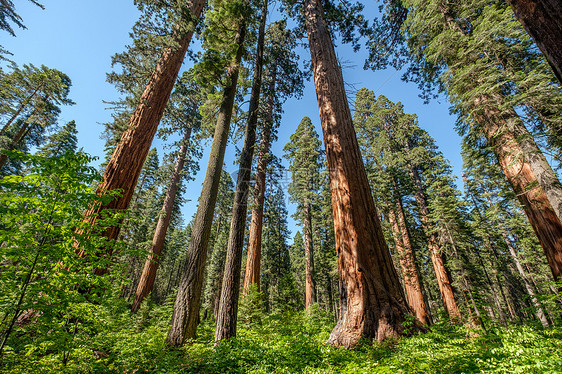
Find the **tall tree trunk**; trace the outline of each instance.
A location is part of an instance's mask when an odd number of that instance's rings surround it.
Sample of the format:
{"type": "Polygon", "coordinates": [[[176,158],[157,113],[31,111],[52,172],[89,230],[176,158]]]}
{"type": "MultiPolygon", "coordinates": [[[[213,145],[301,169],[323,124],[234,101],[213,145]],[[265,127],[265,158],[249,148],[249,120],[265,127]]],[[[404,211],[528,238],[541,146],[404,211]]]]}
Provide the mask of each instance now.
{"type": "Polygon", "coordinates": [[[562,225],[558,214],[562,203],[558,195],[558,189],[559,181],[524,125],[517,117],[515,111],[503,116],[498,108],[502,101],[499,94],[480,96],[474,103],[474,108],[482,108],[480,113],[475,113],[474,116],[478,123],[482,125],[484,133],[495,154],[504,173],[515,192],[543,248],[555,280],[562,275],[562,225]]]}
{"type": "Polygon", "coordinates": [[[261,261],[261,255],[263,224],[263,212],[265,195],[267,167],[269,159],[268,157],[271,138],[271,131],[273,124],[273,109],[275,97],[274,93],[276,80],[276,69],[274,69],[268,92],[269,92],[266,107],[266,118],[262,132],[259,151],[254,189],[254,199],[250,226],[247,259],[243,289],[246,293],[251,284],[256,284],[259,292],[260,289],[261,261]]]}
{"type": "Polygon", "coordinates": [[[419,211],[423,230],[427,236],[428,248],[432,262],[443,303],[446,311],[451,319],[461,320],[461,315],[455,297],[452,285],[452,279],[446,264],[445,257],[439,247],[437,235],[430,233],[429,212],[427,205],[427,200],[419,174],[410,162],[408,165],[408,171],[415,187],[415,191],[414,195],[419,211]]]}
{"type": "Polygon", "coordinates": [[[247,204],[250,187],[251,169],[255,144],[258,112],[262,78],[263,56],[268,0],[263,0],[259,30],[258,41],[248,119],[246,125],[244,142],[240,157],[240,163],[233,206],[232,217],[228,243],[227,254],[221,294],[221,298],[216,329],[215,342],[236,336],[236,331],[241,271],[242,256],[247,216],[247,204]]]}
{"type": "Polygon", "coordinates": [[[549,324],[546,316],[537,298],[536,299],[536,294],[520,262],[515,249],[508,237],[504,229],[500,225],[501,234],[507,246],[511,256],[522,279],[526,289],[531,298],[532,303],[535,308],[535,313],[537,317],[543,326],[543,327],[548,328],[549,324]]]}
{"type": "MultiPolygon", "coordinates": [[[[501,92],[496,91],[478,96],[471,103],[472,115],[476,121],[481,126],[488,143],[492,148],[505,175],[515,192],[543,248],[555,281],[562,275],[562,185],[525,126],[518,116],[514,109],[500,110],[505,100],[501,92]]],[[[466,34],[454,20],[445,4],[440,10],[447,24],[450,29],[466,37],[466,34]]],[[[476,76],[474,81],[478,84],[479,80],[476,76]]]]}
{"type": "Polygon", "coordinates": [[[197,212],[193,225],[191,238],[185,263],[182,270],[182,276],[175,302],[171,325],[166,342],[172,346],[181,346],[188,339],[195,338],[198,321],[208,247],[224,157],[227,143],[236,91],[240,64],[243,52],[243,43],[246,30],[244,25],[240,25],[234,41],[238,47],[236,55],[227,72],[228,86],[224,87],[223,95],[217,119],[214,137],[205,178],[203,184],[197,212]]]}
{"type": "MultiPolygon", "coordinates": [[[[84,221],[93,226],[101,212],[107,209],[127,209],[134,191],[139,176],[165,108],[176,80],[195,28],[206,2],[205,0],[190,0],[189,9],[192,18],[189,30],[182,35],[177,37],[178,46],[166,48],[158,61],[154,71],[141,96],[138,104],[129,121],[128,128],[123,134],[109,161],[104,173],[102,182],[97,186],[96,194],[103,194],[112,190],[122,190],[122,195],[105,205],[96,204],[86,211],[84,221]]],[[[104,231],[103,235],[110,240],[117,239],[120,230],[119,226],[113,226],[104,231]]],[[[98,269],[97,273],[103,273],[104,269],[98,269]]],[[[83,250],[79,254],[84,255],[83,250]]]]}
{"type": "Polygon", "coordinates": [[[133,313],[137,311],[145,297],[152,291],[154,284],[166,235],[172,215],[172,211],[175,201],[177,192],[180,184],[181,174],[184,167],[190,136],[193,128],[188,127],[185,132],[177,157],[174,169],[157,223],[148,257],[146,261],[136,290],[136,294],[131,309],[133,313]]]}
{"type": "Polygon", "coordinates": [[[311,208],[310,203],[305,203],[304,210],[304,239],[305,261],[305,309],[308,313],[312,304],[316,302],[315,295],[315,291],[316,285],[313,276],[314,269],[313,260],[313,246],[311,214],[311,208]]]}
{"type": "Polygon", "coordinates": [[[320,0],[305,0],[304,11],[312,62],[313,72],[322,126],[329,172],[339,272],[341,315],[328,341],[335,346],[354,347],[362,337],[380,340],[401,334],[405,331],[402,325],[406,314],[411,313],[402,290],[386,244],[373,200],[359,148],[346,95],[342,74],[325,20],[320,0]]]}
{"type": "Polygon", "coordinates": [[[506,0],[511,6],[516,16],[526,30],[535,41],[537,45],[546,57],[560,83],[562,83],[562,4],[560,0],[506,0]]]}
{"type": "MultiPolygon", "coordinates": [[[[400,266],[402,270],[408,303],[414,312],[419,321],[426,325],[429,324],[429,317],[423,295],[419,275],[415,263],[414,255],[410,240],[409,234],[406,225],[402,204],[399,197],[395,195],[394,202],[394,206],[389,209],[389,220],[392,227],[393,235],[399,257],[400,266]]],[[[393,185],[396,187],[396,183],[393,185]]]]}

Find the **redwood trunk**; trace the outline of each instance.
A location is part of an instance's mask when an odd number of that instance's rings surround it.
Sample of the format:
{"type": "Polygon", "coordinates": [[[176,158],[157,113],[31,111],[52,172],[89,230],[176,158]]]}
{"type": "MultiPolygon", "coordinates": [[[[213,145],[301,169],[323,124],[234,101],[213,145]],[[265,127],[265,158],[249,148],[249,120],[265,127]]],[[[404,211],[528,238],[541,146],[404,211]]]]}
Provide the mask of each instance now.
{"type": "Polygon", "coordinates": [[[508,0],[516,16],[526,30],[535,41],[540,50],[544,53],[554,72],[561,84],[562,82],[562,2],[559,0],[508,0]]]}
{"type": "Polygon", "coordinates": [[[497,107],[501,102],[501,95],[489,96],[483,95],[474,102],[476,108],[482,108],[480,113],[475,113],[474,117],[483,127],[483,131],[497,158],[504,173],[515,192],[543,248],[555,280],[562,275],[562,224],[557,214],[561,205],[553,206],[552,201],[560,203],[556,196],[558,180],[539,149],[524,125],[517,117],[515,111],[504,117],[497,107]]]}
{"type": "Polygon", "coordinates": [[[192,230],[192,234],[175,302],[171,325],[166,342],[172,346],[182,346],[186,340],[195,338],[199,315],[202,288],[204,277],[208,247],[221,174],[230,126],[237,85],[240,64],[243,51],[242,47],[245,33],[245,26],[239,28],[234,41],[238,47],[236,56],[227,72],[227,78],[229,85],[224,88],[222,100],[217,118],[215,132],[210,154],[209,161],[196,215],[192,230]]]}
{"type": "Polygon", "coordinates": [[[341,314],[328,342],[337,346],[354,347],[362,337],[380,340],[402,334],[405,315],[411,312],[408,306],[384,238],[370,189],[359,149],[347,100],[343,78],[327,26],[323,17],[323,10],[320,0],[305,0],[304,10],[312,63],[313,72],[323,132],[330,178],[336,247],[338,258],[341,314]]]}
{"type": "MultiPolygon", "coordinates": [[[[189,6],[193,23],[187,33],[177,40],[179,45],[175,47],[167,47],[159,59],[155,69],[140,98],[138,104],[129,121],[128,128],[123,134],[105,170],[102,182],[98,185],[96,193],[101,195],[113,190],[121,190],[122,194],[105,205],[95,205],[86,211],[84,221],[93,226],[101,212],[107,209],[127,210],[139,176],[165,108],[176,80],[194,31],[195,25],[199,19],[206,2],[205,0],[191,0],[189,6]]],[[[118,237],[120,226],[113,226],[104,231],[103,235],[110,240],[114,240],[118,237]]],[[[83,250],[79,254],[84,255],[83,250]]]]}
{"type": "Polygon", "coordinates": [[[273,115],[275,80],[275,68],[270,86],[268,98],[266,120],[262,133],[256,173],[256,179],[254,189],[254,196],[253,207],[250,226],[247,259],[243,289],[246,294],[251,284],[256,284],[258,292],[260,290],[261,258],[263,223],[263,212],[265,195],[267,167],[269,159],[268,156],[271,138],[271,131],[273,124],[273,115]]]}
{"type": "Polygon", "coordinates": [[[429,324],[429,317],[423,294],[419,275],[415,263],[414,255],[405,221],[402,204],[399,197],[395,197],[395,209],[389,208],[389,220],[391,224],[395,243],[399,258],[400,266],[402,270],[408,303],[415,313],[416,317],[424,324],[429,324]]]}
{"type": "Polygon", "coordinates": [[[171,180],[170,181],[167,192],[154,234],[151,248],[146,261],[136,290],[136,294],[131,309],[133,313],[137,311],[145,297],[152,291],[154,284],[166,235],[172,215],[172,211],[180,183],[181,175],[185,162],[188,147],[188,143],[193,129],[190,127],[186,129],[177,158],[171,180]]]}
{"type": "Polygon", "coordinates": [[[247,216],[247,202],[250,189],[251,169],[255,144],[260,92],[261,90],[263,58],[264,42],[268,0],[263,0],[253,81],[249,109],[249,115],[245,131],[245,137],[240,157],[240,163],[234,200],[227,252],[216,331],[215,342],[236,336],[236,332],[241,273],[242,254],[247,216]]]}
{"type": "Polygon", "coordinates": [[[414,196],[419,209],[422,226],[427,238],[429,251],[439,288],[441,297],[446,311],[451,319],[461,320],[461,315],[455,297],[452,285],[452,278],[446,266],[445,256],[441,251],[438,242],[437,234],[430,234],[429,214],[429,210],[427,206],[427,200],[425,195],[420,177],[413,165],[408,164],[409,173],[415,185],[415,191],[414,196]]]}

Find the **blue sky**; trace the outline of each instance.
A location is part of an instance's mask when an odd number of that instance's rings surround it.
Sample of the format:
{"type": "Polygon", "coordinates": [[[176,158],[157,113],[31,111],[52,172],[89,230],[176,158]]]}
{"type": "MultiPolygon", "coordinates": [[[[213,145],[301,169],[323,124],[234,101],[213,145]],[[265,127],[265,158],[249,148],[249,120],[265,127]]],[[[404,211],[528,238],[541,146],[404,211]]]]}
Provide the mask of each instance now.
{"type": "MultiPolygon", "coordinates": [[[[0,34],[0,44],[14,54],[12,59],[19,64],[30,63],[56,68],[68,75],[73,83],[70,94],[76,105],[63,108],[60,118],[61,125],[75,119],[79,132],[79,145],[88,153],[103,158],[103,140],[99,138],[103,130],[103,123],[111,120],[111,113],[104,101],[115,100],[119,96],[113,87],[105,81],[106,73],[111,70],[111,55],[122,51],[130,41],[128,34],[139,14],[132,0],[43,0],[44,11],[27,1],[16,1],[17,10],[28,30],[17,29],[15,38],[5,33],[0,34]]],[[[374,91],[376,95],[383,94],[393,101],[401,101],[408,113],[417,113],[421,126],[433,136],[444,155],[451,162],[455,176],[460,177],[462,162],[460,155],[460,138],[454,131],[455,118],[449,115],[449,104],[444,97],[426,104],[418,97],[419,91],[415,84],[402,82],[399,73],[391,69],[377,72],[362,70],[366,52],[353,53],[348,46],[338,44],[336,51],[344,66],[344,78],[350,89],[366,87],[374,91]]],[[[283,148],[303,117],[310,117],[321,135],[321,130],[315,91],[313,84],[310,80],[306,85],[302,99],[289,99],[285,105],[285,111],[279,131],[279,139],[272,147],[272,152],[281,158],[283,148]]],[[[185,205],[183,210],[186,221],[190,220],[195,211],[209,152],[205,152],[201,161],[201,170],[188,189],[190,202],[185,205]]],[[[234,160],[235,147],[231,144],[226,152],[225,170],[233,174],[237,170],[234,160]]],[[[308,50],[298,49],[301,61],[311,59],[308,50]]],[[[299,228],[290,219],[290,228],[293,233],[299,228]]],[[[376,12],[373,4],[366,13],[367,17],[374,17],[368,12],[376,12]]],[[[184,68],[189,68],[192,62],[186,62],[184,68]]],[[[295,207],[289,204],[289,212],[293,211],[295,207]]],[[[155,146],[162,146],[156,140],[155,146]]]]}

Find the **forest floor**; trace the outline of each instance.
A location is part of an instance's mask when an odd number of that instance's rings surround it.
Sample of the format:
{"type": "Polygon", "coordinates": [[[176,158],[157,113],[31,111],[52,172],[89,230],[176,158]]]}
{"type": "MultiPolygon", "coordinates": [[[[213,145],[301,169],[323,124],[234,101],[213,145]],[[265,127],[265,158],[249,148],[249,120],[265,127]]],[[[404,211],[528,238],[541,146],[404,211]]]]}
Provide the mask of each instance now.
{"type": "Polygon", "coordinates": [[[0,371],[19,373],[67,372],[72,373],[448,373],[562,373],[562,328],[546,330],[534,325],[487,326],[487,332],[472,330],[462,326],[445,323],[433,325],[430,332],[390,341],[370,344],[365,342],[353,350],[337,348],[324,344],[334,324],[334,320],[317,310],[308,316],[301,312],[257,316],[257,320],[252,323],[240,320],[238,337],[213,347],[214,327],[212,321],[204,321],[199,328],[199,337],[181,349],[171,350],[164,344],[172,305],[153,307],[144,306],[135,316],[130,314],[123,305],[100,308],[98,316],[104,322],[87,334],[77,335],[67,363],[63,367],[60,354],[49,354],[49,350],[14,351],[6,356],[0,371]]]}

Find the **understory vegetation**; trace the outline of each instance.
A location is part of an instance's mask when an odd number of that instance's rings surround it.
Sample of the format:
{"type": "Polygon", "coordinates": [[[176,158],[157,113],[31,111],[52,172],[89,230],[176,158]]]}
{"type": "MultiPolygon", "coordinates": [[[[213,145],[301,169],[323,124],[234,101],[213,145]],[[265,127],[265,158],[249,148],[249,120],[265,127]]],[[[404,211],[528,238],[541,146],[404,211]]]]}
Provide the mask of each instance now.
{"type": "Polygon", "coordinates": [[[365,341],[352,351],[325,344],[333,327],[334,319],[314,306],[310,315],[303,312],[256,313],[259,319],[250,324],[241,323],[237,336],[214,346],[214,322],[210,319],[201,323],[197,338],[179,349],[169,349],[164,342],[173,304],[153,305],[144,304],[137,314],[132,314],[122,299],[114,298],[110,302],[97,306],[93,312],[96,322],[88,329],[79,333],[78,338],[84,343],[72,350],[67,364],[63,367],[61,354],[50,352],[49,346],[30,348],[24,335],[14,348],[4,373],[46,373],[50,372],[87,373],[448,373],[559,373],[562,366],[562,329],[543,330],[538,323],[506,326],[489,325],[485,331],[454,324],[445,319],[431,327],[429,332],[372,344],[365,341]]]}

